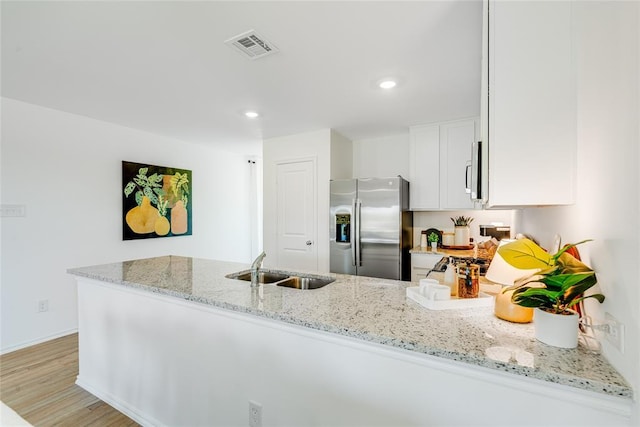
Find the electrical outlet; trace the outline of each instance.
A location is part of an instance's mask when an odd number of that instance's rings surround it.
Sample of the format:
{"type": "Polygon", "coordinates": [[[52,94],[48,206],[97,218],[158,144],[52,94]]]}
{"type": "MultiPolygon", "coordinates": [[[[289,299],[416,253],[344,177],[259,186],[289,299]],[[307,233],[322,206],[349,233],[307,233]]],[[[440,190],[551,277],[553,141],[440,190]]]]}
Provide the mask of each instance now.
{"type": "Polygon", "coordinates": [[[606,335],[606,340],[622,353],[624,353],[624,325],[621,323],[609,313],[605,313],[605,323],[608,327],[606,335]]]}
{"type": "Polygon", "coordinates": [[[249,400],[249,427],[262,427],[262,405],[256,402],[249,400]]]}
{"type": "Polygon", "coordinates": [[[45,300],[42,300],[38,301],[38,311],[39,313],[43,312],[47,312],[49,309],[49,302],[46,298],[45,300]]]}

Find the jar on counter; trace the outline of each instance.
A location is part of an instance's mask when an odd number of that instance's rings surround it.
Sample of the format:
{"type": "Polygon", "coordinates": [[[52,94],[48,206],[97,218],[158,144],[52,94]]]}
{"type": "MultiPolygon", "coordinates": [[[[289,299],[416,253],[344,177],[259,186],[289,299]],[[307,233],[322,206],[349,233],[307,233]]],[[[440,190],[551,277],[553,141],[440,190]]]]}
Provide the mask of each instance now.
{"type": "Polygon", "coordinates": [[[442,245],[447,246],[453,246],[454,244],[454,232],[443,231],[442,238],[442,245]]]}
{"type": "Polygon", "coordinates": [[[456,267],[453,261],[453,257],[450,257],[445,271],[444,278],[444,284],[450,286],[450,296],[457,296],[458,292],[457,286],[456,267]]]}
{"type": "Polygon", "coordinates": [[[422,248],[427,248],[428,245],[427,240],[427,230],[423,230],[421,231],[420,246],[422,248]]]}
{"type": "Polygon", "coordinates": [[[476,264],[470,264],[462,263],[457,265],[458,295],[459,298],[477,298],[479,293],[479,285],[480,267],[476,264]]]}

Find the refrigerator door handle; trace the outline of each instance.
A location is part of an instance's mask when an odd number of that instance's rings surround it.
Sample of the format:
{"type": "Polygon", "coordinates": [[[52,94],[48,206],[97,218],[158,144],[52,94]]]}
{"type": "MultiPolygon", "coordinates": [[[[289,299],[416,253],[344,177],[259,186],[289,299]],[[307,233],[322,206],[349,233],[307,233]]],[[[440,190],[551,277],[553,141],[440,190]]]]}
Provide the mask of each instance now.
{"type": "Polygon", "coordinates": [[[352,199],[352,214],[353,216],[352,225],[354,229],[354,237],[351,243],[351,250],[352,266],[356,266],[357,257],[356,248],[357,236],[358,238],[357,225],[356,215],[357,209],[357,203],[356,199],[352,199]]]}
{"type": "Polygon", "coordinates": [[[356,207],[355,214],[356,219],[355,230],[356,234],[355,239],[355,248],[356,266],[362,266],[361,253],[360,225],[361,223],[361,201],[358,199],[356,199],[355,206],[356,207]]]}

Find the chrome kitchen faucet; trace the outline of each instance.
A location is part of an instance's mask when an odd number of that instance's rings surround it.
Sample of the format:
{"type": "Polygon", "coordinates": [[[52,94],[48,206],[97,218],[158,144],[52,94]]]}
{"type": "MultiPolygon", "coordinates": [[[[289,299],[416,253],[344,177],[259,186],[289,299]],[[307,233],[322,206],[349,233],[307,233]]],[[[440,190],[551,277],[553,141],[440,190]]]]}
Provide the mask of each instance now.
{"type": "Polygon", "coordinates": [[[251,265],[251,282],[250,286],[253,287],[257,287],[258,285],[259,270],[261,267],[263,260],[266,256],[266,254],[264,251],[259,255],[258,255],[251,265]]]}

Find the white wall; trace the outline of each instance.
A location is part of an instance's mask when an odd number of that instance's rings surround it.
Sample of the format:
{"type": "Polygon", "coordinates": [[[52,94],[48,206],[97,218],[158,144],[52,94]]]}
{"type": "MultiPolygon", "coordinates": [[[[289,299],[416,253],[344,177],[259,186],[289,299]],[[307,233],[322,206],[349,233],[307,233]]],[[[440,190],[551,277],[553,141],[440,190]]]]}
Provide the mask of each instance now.
{"type": "Polygon", "coordinates": [[[66,272],[66,268],[169,254],[249,262],[251,253],[248,184],[250,173],[246,158],[198,145],[186,143],[75,115],[2,98],[1,204],[26,205],[26,217],[1,219],[1,326],[0,349],[4,352],[71,331],[77,327],[75,282],[66,272]],[[193,235],[168,238],[122,241],[121,160],[191,169],[193,173],[193,235]],[[49,299],[49,312],[37,313],[38,300],[49,299]]]}
{"type": "Polygon", "coordinates": [[[491,238],[480,236],[480,225],[490,225],[493,223],[499,223],[511,226],[512,238],[518,230],[519,220],[518,210],[466,210],[464,211],[448,211],[414,212],[414,228],[413,237],[414,247],[419,246],[420,242],[420,232],[429,228],[434,228],[444,231],[454,231],[454,226],[451,217],[463,215],[474,219],[470,226],[471,236],[477,242],[482,242],[491,238]]]}
{"type": "Polygon", "coordinates": [[[330,179],[349,179],[353,177],[353,146],[352,141],[335,131],[331,129],[331,146],[330,150],[331,162],[331,166],[330,179]]]}
{"type": "MultiPolygon", "coordinates": [[[[522,230],[540,239],[543,244],[549,244],[554,233],[559,232],[566,243],[590,238],[595,240],[578,248],[589,265],[596,270],[600,289],[607,296],[604,304],[590,303],[587,312],[599,322],[608,311],[626,326],[624,354],[603,341],[603,350],[607,358],[630,382],[637,393],[640,389],[640,271],[640,190],[639,163],[640,129],[638,124],[640,117],[640,2],[580,2],[575,5],[575,28],[577,53],[578,115],[577,201],[574,206],[550,208],[531,208],[523,211],[522,230]]],[[[635,425],[640,424],[640,411],[636,403],[635,425]]]]}
{"type": "Polygon", "coordinates": [[[409,181],[409,166],[410,162],[409,149],[409,135],[407,129],[407,133],[390,136],[386,137],[353,141],[353,178],[359,178],[382,177],[391,177],[400,175],[409,181]]]}

